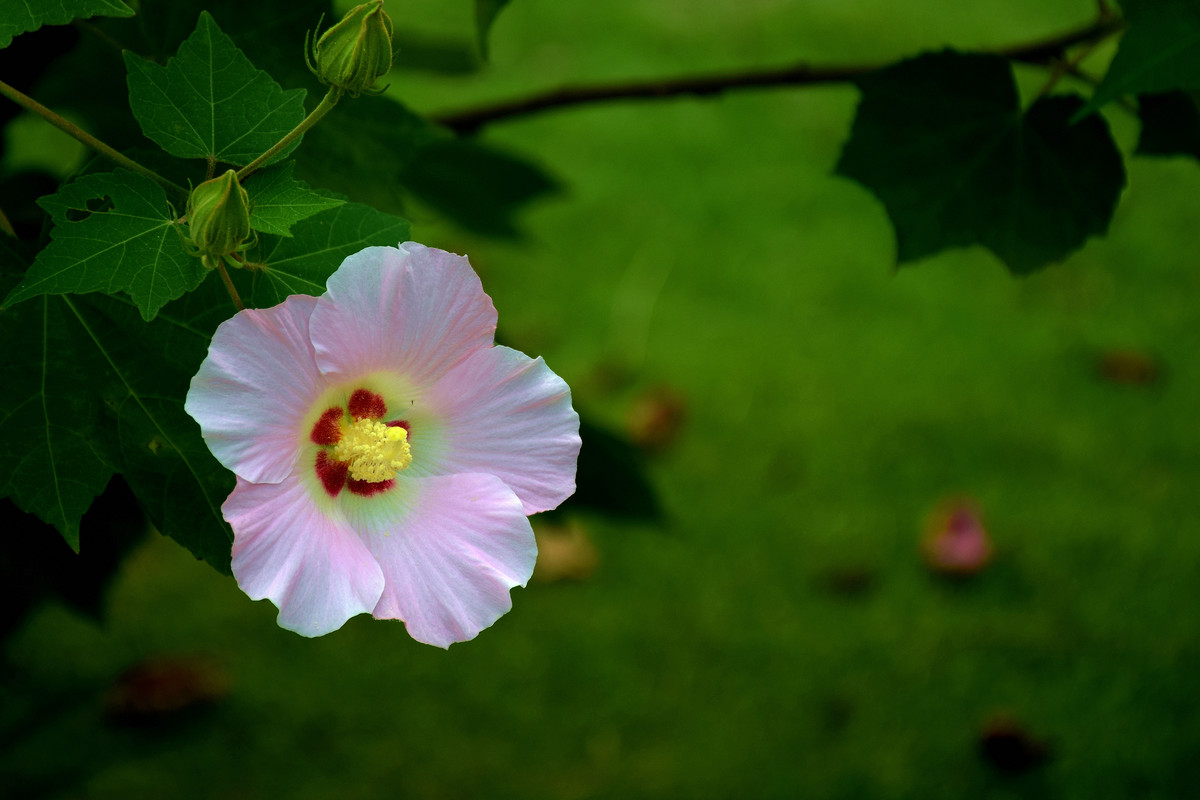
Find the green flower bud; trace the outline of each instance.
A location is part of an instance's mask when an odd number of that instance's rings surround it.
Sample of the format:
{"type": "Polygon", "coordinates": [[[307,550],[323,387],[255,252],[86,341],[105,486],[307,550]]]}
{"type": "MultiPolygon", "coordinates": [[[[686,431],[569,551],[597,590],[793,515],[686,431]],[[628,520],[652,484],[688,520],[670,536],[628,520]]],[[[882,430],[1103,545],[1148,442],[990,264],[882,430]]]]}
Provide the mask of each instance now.
{"type": "Polygon", "coordinates": [[[187,215],[190,235],[189,242],[208,268],[215,268],[220,259],[245,249],[243,244],[251,235],[249,197],[245,189],[241,187],[237,179],[235,170],[231,169],[220,177],[201,183],[192,190],[187,203],[187,215]]]}
{"type": "Polygon", "coordinates": [[[312,48],[311,60],[306,53],[309,68],[322,83],[335,87],[355,97],[371,90],[377,80],[389,72],[392,64],[392,43],[393,27],[390,18],[383,9],[383,0],[373,0],[352,9],[336,24],[318,38],[312,48]]]}

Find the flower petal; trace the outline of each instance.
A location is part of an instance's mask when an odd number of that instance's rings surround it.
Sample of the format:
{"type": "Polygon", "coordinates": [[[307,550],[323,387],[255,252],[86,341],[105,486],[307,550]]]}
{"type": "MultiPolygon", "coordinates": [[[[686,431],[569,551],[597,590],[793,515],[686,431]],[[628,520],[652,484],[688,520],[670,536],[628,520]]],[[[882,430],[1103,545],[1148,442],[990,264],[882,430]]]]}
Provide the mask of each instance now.
{"type": "Polygon", "coordinates": [[[243,310],[217,327],[207,355],[191,384],[184,408],[199,424],[205,441],[219,462],[247,481],[275,483],[283,480],[294,468],[303,440],[302,421],[325,384],[317,367],[309,335],[309,319],[317,302],[316,298],[297,295],[272,308],[243,310]]]}
{"type": "Polygon", "coordinates": [[[425,400],[434,409],[442,425],[437,448],[430,455],[427,474],[484,473],[498,476],[518,495],[527,515],[556,507],[575,491],[576,463],[580,448],[579,417],[572,407],[569,386],[539,358],[534,359],[510,348],[499,346],[476,351],[437,382],[425,400]]]}
{"type": "Polygon", "coordinates": [[[236,534],[232,552],[232,572],[243,591],[254,600],[269,599],[279,608],[278,625],[304,636],[318,636],[337,630],[353,615],[370,612],[376,606],[384,587],[384,574],[357,534],[342,519],[327,515],[311,500],[310,489],[294,476],[276,484],[254,484],[239,478],[236,487],[221,509],[236,534]]]}
{"type": "Polygon", "coordinates": [[[517,496],[498,478],[486,474],[443,476],[400,481],[392,491],[364,500],[360,518],[350,518],[386,576],[386,585],[373,614],[381,619],[402,619],[413,639],[441,647],[473,638],[511,608],[510,588],[527,584],[537,558],[534,535],[517,496]]]}
{"type": "Polygon", "coordinates": [[[475,349],[492,344],[496,323],[496,310],[466,258],[410,242],[396,248],[369,247],[347,258],[329,280],[327,292],[319,301],[312,317],[311,331],[318,367],[333,381],[352,380],[381,369],[402,374],[417,386],[427,385],[475,349]]]}

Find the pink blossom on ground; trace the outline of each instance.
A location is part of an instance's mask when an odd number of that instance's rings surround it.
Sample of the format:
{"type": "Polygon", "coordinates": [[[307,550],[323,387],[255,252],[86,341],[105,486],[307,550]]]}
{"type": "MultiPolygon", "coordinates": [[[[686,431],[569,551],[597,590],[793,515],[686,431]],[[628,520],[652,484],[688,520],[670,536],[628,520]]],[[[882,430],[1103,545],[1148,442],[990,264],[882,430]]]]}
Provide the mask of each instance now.
{"type": "Polygon", "coordinates": [[[493,343],[497,313],[466,258],[409,242],[396,248],[370,247],[344,260],[320,298],[293,296],[273,308],[242,311],[219,327],[185,401],[215,457],[237,475],[237,486],[221,509],[235,532],[231,566],[240,587],[253,599],[270,599],[279,609],[279,625],[309,637],[332,632],[358,613],[403,620],[414,639],[443,647],[472,638],[511,608],[510,589],[529,581],[537,550],[527,515],[554,508],[573,493],[580,438],[568,386],[541,361],[493,343]]]}

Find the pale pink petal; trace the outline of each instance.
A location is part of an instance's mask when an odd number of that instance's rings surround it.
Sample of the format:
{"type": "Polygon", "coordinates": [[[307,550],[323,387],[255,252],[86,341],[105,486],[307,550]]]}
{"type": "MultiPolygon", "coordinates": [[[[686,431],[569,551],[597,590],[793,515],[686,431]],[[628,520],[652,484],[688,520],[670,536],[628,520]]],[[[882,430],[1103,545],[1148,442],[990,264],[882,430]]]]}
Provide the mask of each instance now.
{"type": "Polygon", "coordinates": [[[329,280],[327,292],[319,301],[312,315],[311,330],[319,368],[333,381],[352,380],[381,369],[400,374],[419,387],[433,381],[472,351],[492,344],[496,322],[496,310],[466,258],[409,242],[396,248],[371,247],[347,258],[329,280]]]}
{"type": "MultiPolygon", "coordinates": [[[[497,346],[476,351],[437,382],[424,399],[442,424],[437,443],[420,467],[425,474],[485,473],[498,476],[518,495],[527,515],[554,508],[574,492],[577,457],[580,449],[579,419],[572,407],[569,386],[539,358],[534,359],[507,347],[497,346]]],[[[420,429],[414,431],[414,443],[420,439],[420,429]]]]}
{"type": "Polygon", "coordinates": [[[392,491],[370,498],[369,510],[351,519],[382,569],[387,582],[373,614],[378,618],[403,620],[413,639],[441,647],[473,638],[511,608],[510,588],[527,584],[537,558],[534,535],[517,497],[498,477],[474,474],[400,480],[392,491]]]}
{"type": "Polygon", "coordinates": [[[240,587],[252,600],[269,599],[279,608],[278,625],[304,636],[319,636],[338,629],[352,616],[373,611],[385,586],[382,570],[357,534],[332,509],[328,516],[311,501],[310,489],[293,476],[278,484],[254,484],[239,478],[235,489],[221,508],[235,533],[232,555],[232,571],[240,587]]]}
{"type": "Polygon", "coordinates": [[[292,471],[304,440],[302,421],[325,384],[316,364],[309,334],[309,318],[317,302],[316,298],[297,295],[272,308],[243,310],[216,328],[207,356],[191,383],[184,409],[199,423],[204,439],[218,461],[244,479],[254,482],[278,483],[292,471]]]}

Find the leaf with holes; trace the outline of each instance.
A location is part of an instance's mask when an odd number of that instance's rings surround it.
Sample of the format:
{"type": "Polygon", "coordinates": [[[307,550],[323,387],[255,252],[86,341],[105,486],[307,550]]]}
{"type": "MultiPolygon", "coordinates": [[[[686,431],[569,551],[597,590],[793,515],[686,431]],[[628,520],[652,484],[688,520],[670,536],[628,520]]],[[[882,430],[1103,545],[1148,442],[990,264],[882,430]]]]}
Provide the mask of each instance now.
{"type": "Polygon", "coordinates": [[[1193,0],[1122,0],[1121,4],[1129,25],[1106,73],[1087,106],[1080,112],[1081,116],[1121,96],[1140,94],[1162,93],[1177,89],[1195,91],[1200,90],[1200,5],[1193,0]]]}
{"type": "Polygon", "coordinates": [[[206,272],[198,259],[189,256],[162,188],[148,178],[120,169],[110,173],[85,175],[38,202],[50,215],[55,224],[51,233],[52,241],[38,256],[22,281],[4,300],[5,307],[43,294],[128,292],[146,320],[150,320],[164,304],[198,286],[206,272]]]}
{"type": "Polygon", "coordinates": [[[1042,97],[1022,112],[1008,62],[998,56],[960,55],[949,51],[904,61],[860,80],[861,97],[850,138],[845,145],[836,171],[870,189],[883,204],[896,232],[898,262],[909,262],[956,246],[983,245],[999,257],[1013,273],[1026,274],[1067,256],[1093,235],[1105,233],[1125,181],[1123,162],[1103,120],[1097,116],[1071,124],[1083,101],[1075,96],[1042,97]]]}
{"type": "Polygon", "coordinates": [[[294,161],[281,166],[259,171],[246,180],[245,187],[248,193],[251,209],[250,225],[255,231],[283,236],[291,236],[291,229],[294,224],[325,210],[345,204],[345,199],[326,192],[312,190],[303,183],[292,178],[294,161]]]}
{"type": "MultiPolygon", "coordinates": [[[[203,158],[236,165],[245,165],[270,148],[304,119],[304,90],[283,90],[267,73],[255,68],[245,54],[222,32],[208,12],[201,13],[196,29],[166,66],[160,66],[126,51],[124,55],[127,68],[131,108],[145,134],[171,154],[183,158],[203,158]]],[[[279,160],[294,148],[294,144],[274,159],[279,160]]]]}
{"type": "Polygon", "coordinates": [[[38,29],[44,25],[63,25],[78,19],[84,19],[98,15],[118,17],[134,16],[134,11],[119,0],[24,0],[24,2],[5,2],[0,17],[0,48],[7,47],[15,36],[38,29]]]}

